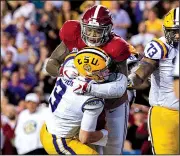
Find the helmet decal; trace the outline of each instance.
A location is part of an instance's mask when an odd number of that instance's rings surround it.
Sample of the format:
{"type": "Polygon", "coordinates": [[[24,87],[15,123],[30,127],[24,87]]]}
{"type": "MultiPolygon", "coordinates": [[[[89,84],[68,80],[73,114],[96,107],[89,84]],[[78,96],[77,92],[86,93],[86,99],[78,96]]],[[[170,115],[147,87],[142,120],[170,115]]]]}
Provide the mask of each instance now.
{"type": "Polygon", "coordinates": [[[102,82],[108,79],[110,74],[110,72],[109,68],[111,64],[111,59],[102,49],[93,47],[89,47],[81,50],[77,53],[74,59],[74,64],[80,75],[86,78],[88,78],[96,81],[97,82],[102,82]]]}
{"type": "Polygon", "coordinates": [[[99,11],[101,7],[101,5],[98,5],[96,8],[93,18],[93,19],[97,19],[99,11]]]}

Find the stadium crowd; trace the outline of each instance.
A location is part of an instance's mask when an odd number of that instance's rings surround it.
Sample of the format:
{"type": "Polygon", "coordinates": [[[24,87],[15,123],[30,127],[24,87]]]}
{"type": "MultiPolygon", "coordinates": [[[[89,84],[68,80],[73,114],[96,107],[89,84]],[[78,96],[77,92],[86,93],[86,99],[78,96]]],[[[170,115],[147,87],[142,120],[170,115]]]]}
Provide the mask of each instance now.
{"type": "MultiPolygon", "coordinates": [[[[56,79],[48,75],[45,69],[45,65],[49,56],[60,42],[59,31],[65,21],[70,20],[79,20],[82,14],[87,8],[97,4],[102,4],[109,8],[112,13],[114,25],[113,31],[133,45],[140,54],[143,53],[144,46],[155,37],[159,37],[163,35],[162,26],[162,17],[171,9],[179,6],[179,2],[174,0],[146,1],[131,1],[127,0],[121,1],[61,1],[41,1],[25,0],[23,1],[1,1],[1,152],[6,155],[11,154],[46,154],[42,147],[39,137],[39,132],[46,114],[48,103],[48,98],[54,86],[56,79]],[[33,123],[31,119],[35,119],[38,123],[33,123]],[[33,112],[32,114],[28,112],[33,112]]],[[[151,154],[151,146],[148,140],[147,121],[147,114],[149,106],[148,101],[148,97],[149,83],[145,90],[137,92],[137,97],[134,104],[131,107],[127,136],[124,148],[124,154],[151,154]]]]}

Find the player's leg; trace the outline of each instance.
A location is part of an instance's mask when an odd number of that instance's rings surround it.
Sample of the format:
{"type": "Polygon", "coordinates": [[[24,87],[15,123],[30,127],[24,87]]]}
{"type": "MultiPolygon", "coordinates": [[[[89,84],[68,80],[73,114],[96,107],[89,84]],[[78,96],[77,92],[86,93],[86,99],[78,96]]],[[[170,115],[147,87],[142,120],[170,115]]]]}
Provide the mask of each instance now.
{"type": "MultiPolygon", "coordinates": [[[[76,155],[77,153],[79,155],[83,154],[94,155],[98,155],[98,151],[97,153],[95,146],[91,144],[87,145],[88,144],[83,144],[76,138],[72,139],[62,139],[62,143],[65,149],[66,147],[67,151],[69,148],[69,151],[74,151],[76,155]]],[[[73,154],[73,152],[70,153],[73,154]]]]}
{"type": "Polygon", "coordinates": [[[174,110],[172,110],[162,107],[155,106],[150,108],[149,113],[148,120],[148,124],[149,132],[153,149],[153,153],[156,154],[179,154],[179,112],[174,110]]]}
{"type": "Polygon", "coordinates": [[[121,154],[123,149],[125,139],[126,139],[127,130],[127,126],[129,114],[129,105],[127,102],[116,108],[111,110],[107,110],[106,113],[107,126],[109,130],[108,141],[108,142],[105,148],[104,146],[103,154],[121,154]]]}
{"type": "Polygon", "coordinates": [[[57,136],[53,135],[48,132],[45,124],[44,124],[41,129],[40,136],[41,142],[44,148],[48,154],[58,154],[63,155],[67,154],[67,155],[84,154],[98,154],[95,150],[94,146],[91,146],[91,147],[81,143],[80,141],[75,138],[73,139],[57,138],[57,136]]]}
{"type": "Polygon", "coordinates": [[[61,153],[56,150],[56,146],[54,144],[55,142],[52,136],[52,134],[48,133],[46,126],[46,124],[44,124],[41,129],[40,134],[40,139],[44,149],[45,149],[48,154],[57,154],[61,153]]]}

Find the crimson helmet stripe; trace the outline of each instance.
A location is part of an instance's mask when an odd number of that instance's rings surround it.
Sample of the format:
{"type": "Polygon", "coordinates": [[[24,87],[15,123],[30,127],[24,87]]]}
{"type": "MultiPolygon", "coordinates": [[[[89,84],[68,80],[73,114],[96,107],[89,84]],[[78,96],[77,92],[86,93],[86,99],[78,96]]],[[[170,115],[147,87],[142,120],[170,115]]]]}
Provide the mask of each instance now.
{"type": "Polygon", "coordinates": [[[101,7],[101,5],[97,5],[93,18],[93,19],[97,19],[99,11],[101,7]]]}

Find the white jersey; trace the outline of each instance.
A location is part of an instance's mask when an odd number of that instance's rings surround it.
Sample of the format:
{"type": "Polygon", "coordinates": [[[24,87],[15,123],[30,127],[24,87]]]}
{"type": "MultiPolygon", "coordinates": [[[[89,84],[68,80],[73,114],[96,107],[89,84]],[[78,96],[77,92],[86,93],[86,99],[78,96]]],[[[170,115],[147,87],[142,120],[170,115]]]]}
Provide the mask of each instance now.
{"type": "Polygon", "coordinates": [[[174,48],[167,44],[165,40],[165,37],[162,37],[158,39],[154,39],[149,43],[148,43],[144,50],[145,56],[146,57],[152,59],[158,59],[159,61],[159,67],[152,73],[151,78],[151,87],[149,97],[149,101],[150,105],[155,106],[153,105],[161,106],[176,110],[179,110],[179,99],[176,98],[173,89],[173,70],[174,66],[173,63],[179,50],[178,51],[179,45],[178,48],[174,48]]]}
{"type": "MultiPolygon", "coordinates": [[[[104,103],[103,99],[92,96],[79,95],[74,93],[72,88],[73,84],[73,80],[67,79],[66,79],[59,77],[56,82],[55,86],[50,96],[49,101],[49,109],[50,109],[48,121],[47,119],[46,123],[48,131],[52,134],[54,134],[58,137],[62,137],[66,138],[73,137],[77,135],[78,135],[81,125],[81,122],[83,122],[84,110],[86,109],[93,110],[94,114],[91,116],[92,121],[93,120],[93,116],[96,118],[95,120],[96,120],[100,113],[102,112],[104,103]]],[[[84,128],[83,130],[91,131],[95,131],[95,127],[94,129],[90,129],[84,128]]],[[[96,121],[95,121],[94,121],[95,125],[96,126],[96,121]]],[[[82,125],[85,126],[83,123],[82,125]]]]}
{"type": "Polygon", "coordinates": [[[179,64],[180,66],[179,61],[179,50],[178,53],[176,57],[176,60],[174,69],[174,73],[173,74],[174,78],[179,78],[179,64]]]}
{"type": "MultiPolygon", "coordinates": [[[[50,96],[49,101],[50,114],[46,124],[49,132],[58,136],[66,138],[76,136],[79,132],[80,128],[87,131],[95,131],[96,125],[96,121],[98,117],[102,111],[104,106],[104,98],[116,98],[121,97],[124,93],[126,89],[127,85],[127,79],[124,75],[119,73],[120,74],[112,74],[109,78],[110,82],[101,84],[91,84],[91,89],[90,93],[87,93],[83,95],[80,95],[73,92],[73,79],[69,79],[62,77],[57,78],[56,84],[50,96]]],[[[74,67],[73,54],[72,52],[65,60],[63,64],[64,67],[74,67]]]]}
{"type": "Polygon", "coordinates": [[[39,133],[42,126],[45,121],[48,108],[42,105],[37,108],[36,112],[32,113],[30,113],[28,109],[24,110],[19,114],[16,127],[15,130],[15,135],[14,144],[17,150],[18,154],[24,154],[37,149],[42,148],[42,143],[41,145],[40,137],[39,133]]]}

